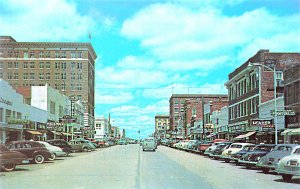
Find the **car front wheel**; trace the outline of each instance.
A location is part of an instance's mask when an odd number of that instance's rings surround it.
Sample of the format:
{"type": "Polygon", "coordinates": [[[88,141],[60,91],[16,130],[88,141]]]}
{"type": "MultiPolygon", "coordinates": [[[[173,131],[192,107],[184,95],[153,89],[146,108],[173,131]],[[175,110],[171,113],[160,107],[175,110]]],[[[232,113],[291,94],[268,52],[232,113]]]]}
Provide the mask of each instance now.
{"type": "Polygon", "coordinates": [[[51,161],[55,160],[56,156],[57,155],[53,153],[54,154],[50,154],[52,155],[49,157],[50,162],[51,161]]]}
{"type": "Polygon", "coordinates": [[[44,162],[45,159],[43,155],[39,154],[34,157],[34,161],[36,164],[40,164],[44,162]]]}
{"type": "Polygon", "coordinates": [[[3,170],[9,172],[14,170],[16,166],[15,164],[5,164],[7,165],[3,165],[3,170]]]}
{"type": "Polygon", "coordinates": [[[282,176],[283,180],[288,182],[291,181],[292,177],[292,175],[283,174],[282,176]]]}

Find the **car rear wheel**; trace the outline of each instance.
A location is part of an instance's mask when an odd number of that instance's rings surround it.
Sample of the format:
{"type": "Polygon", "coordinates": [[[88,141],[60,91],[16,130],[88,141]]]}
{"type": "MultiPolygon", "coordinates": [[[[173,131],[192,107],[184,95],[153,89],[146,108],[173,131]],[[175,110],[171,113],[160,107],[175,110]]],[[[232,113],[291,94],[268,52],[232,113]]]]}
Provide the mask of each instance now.
{"type": "Polygon", "coordinates": [[[40,164],[44,162],[45,159],[43,155],[39,154],[34,157],[34,161],[36,164],[40,164]]]}
{"type": "Polygon", "coordinates": [[[225,159],[225,162],[228,163],[231,161],[229,159],[225,159]]]}
{"type": "Polygon", "coordinates": [[[83,149],[84,152],[87,152],[88,150],[87,146],[86,148],[85,146],[83,149]]]}
{"type": "Polygon", "coordinates": [[[246,168],[249,169],[253,166],[250,165],[246,165],[246,168]]]}
{"type": "Polygon", "coordinates": [[[283,180],[288,182],[291,181],[292,177],[292,175],[283,174],[282,176],[283,180]]]}
{"type": "Polygon", "coordinates": [[[56,156],[56,154],[54,153],[52,154],[51,155],[48,159],[51,161],[55,160],[56,156]]]}
{"type": "Polygon", "coordinates": [[[3,165],[3,170],[9,172],[14,170],[16,166],[15,164],[5,164],[7,165],[3,165]]]}

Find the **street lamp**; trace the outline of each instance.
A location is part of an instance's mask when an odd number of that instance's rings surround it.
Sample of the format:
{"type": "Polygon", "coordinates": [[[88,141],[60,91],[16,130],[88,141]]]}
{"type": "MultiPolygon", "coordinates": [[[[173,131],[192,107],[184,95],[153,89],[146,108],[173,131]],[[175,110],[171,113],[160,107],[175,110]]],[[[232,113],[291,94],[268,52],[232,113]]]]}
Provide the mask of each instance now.
{"type": "Polygon", "coordinates": [[[256,66],[261,66],[268,69],[268,70],[273,71],[274,81],[274,113],[275,111],[274,118],[275,135],[275,142],[276,146],[278,144],[278,140],[277,125],[277,102],[276,91],[277,83],[276,70],[275,63],[273,69],[270,67],[260,63],[253,63],[249,62],[248,67],[250,68],[256,66]]]}

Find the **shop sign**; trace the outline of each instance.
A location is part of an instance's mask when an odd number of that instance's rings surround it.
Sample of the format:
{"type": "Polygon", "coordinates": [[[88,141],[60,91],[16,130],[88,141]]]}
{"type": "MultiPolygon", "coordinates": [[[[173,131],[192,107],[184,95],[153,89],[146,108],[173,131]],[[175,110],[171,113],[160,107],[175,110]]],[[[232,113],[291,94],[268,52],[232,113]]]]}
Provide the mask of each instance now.
{"type": "Polygon", "coordinates": [[[10,129],[16,129],[20,130],[23,129],[23,125],[11,124],[6,124],[8,125],[3,125],[3,127],[10,129]]]}
{"type": "Polygon", "coordinates": [[[291,124],[287,124],[287,128],[299,128],[300,127],[300,123],[289,123],[291,124]]]}
{"type": "Polygon", "coordinates": [[[266,128],[272,128],[275,126],[272,124],[272,120],[266,120],[254,119],[256,120],[252,120],[251,123],[252,126],[260,126],[266,128]]]}
{"type": "Polygon", "coordinates": [[[29,120],[26,120],[13,118],[9,117],[11,118],[8,118],[8,124],[25,124],[29,123],[29,120]]]}
{"type": "Polygon", "coordinates": [[[1,97],[0,98],[0,102],[4,104],[12,106],[13,102],[5,99],[1,97]]]}
{"type": "MultiPolygon", "coordinates": [[[[277,110],[276,112],[277,116],[294,116],[295,115],[295,111],[293,110],[277,110]]],[[[275,115],[275,111],[273,110],[271,110],[270,113],[273,117],[275,115]]]]}

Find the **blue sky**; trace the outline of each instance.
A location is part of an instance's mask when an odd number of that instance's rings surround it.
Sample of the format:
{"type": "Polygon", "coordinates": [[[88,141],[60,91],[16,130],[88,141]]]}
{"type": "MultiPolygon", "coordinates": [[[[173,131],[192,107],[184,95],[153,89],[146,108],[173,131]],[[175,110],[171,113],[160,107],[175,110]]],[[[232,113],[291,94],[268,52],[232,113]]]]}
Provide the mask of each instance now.
{"type": "Polygon", "coordinates": [[[228,93],[224,85],[227,80],[228,74],[252,56],[260,49],[269,49],[274,52],[300,52],[300,0],[214,0],[172,0],[168,1],[154,0],[54,0],[1,0],[0,5],[0,35],[10,35],[18,41],[68,41],[85,42],[89,41],[88,34],[92,35],[91,42],[98,56],[96,63],[96,116],[112,114],[113,125],[119,126],[126,129],[127,136],[138,138],[137,130],[141,130],[141,137],[145,137],[154,131],[154,116],[158,113],[169,113],[168,101],[172,93],[228,93]]]}

